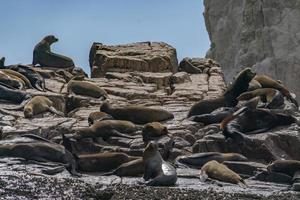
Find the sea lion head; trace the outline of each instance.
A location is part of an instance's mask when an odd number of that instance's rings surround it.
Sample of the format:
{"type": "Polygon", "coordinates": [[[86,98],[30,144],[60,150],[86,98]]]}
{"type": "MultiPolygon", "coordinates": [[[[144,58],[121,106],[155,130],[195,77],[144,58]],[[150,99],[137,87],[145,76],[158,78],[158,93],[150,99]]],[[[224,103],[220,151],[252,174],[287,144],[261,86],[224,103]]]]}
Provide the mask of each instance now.
{"type": "Polygon", "coordinates": [[[44,37],[43,40],[44,41],[48,43],[49,44],[50,44],[54,43],[58,41],[58,37],[57,39],[54,35],[48,35],[44,37]]]}
{"type": "Polygon", "coordinates": [[[249,82],[255,77],[256,73],[254,72],[252,72],[251,68],[248,67],[244,69],[236,76],[239,77],[244,78],[245,80],[249,82]]]}
{"type": "Polygon", "coordinates": [[[25,107],[24,110],[24,114],[25,118],[32,118],[33,116],[33,111],[31,107],[25,107]]]}
{"type": "Polygon", "coordinates": [[[100,111],[102,112],[106,112],[107,113],[110,109],[111,107],[109,102],[108,101],[104,101],[100,107],[100,111]]]}
{"type": "Polygon", "coordinates": [[[158,137],[169,134],[168,133],[168,131],[167,127],[158,122],[150,122],[152,123],[148,123],[143,127],[142,131],[143,139],[146,141],[152,137],[158,137]]]}

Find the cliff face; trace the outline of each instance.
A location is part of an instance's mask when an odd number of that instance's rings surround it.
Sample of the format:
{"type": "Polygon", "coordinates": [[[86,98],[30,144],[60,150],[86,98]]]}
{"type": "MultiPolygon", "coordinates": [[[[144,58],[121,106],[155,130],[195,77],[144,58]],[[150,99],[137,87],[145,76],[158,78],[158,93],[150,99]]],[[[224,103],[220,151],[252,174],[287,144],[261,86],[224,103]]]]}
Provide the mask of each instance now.
{"type": "Polygon", "coordinates": [[[235,73],[245,66],[253,67],[259,73],[263,73],[280,80],[293,92],[297,94],[297,99],[300,100],[300,89],[299,85],[300,77],[300,0],[287,0],[283,1],[273,0],[229,0],[225,1],[213,0],[204,0],[205,10],[204,14],[206,26],[211,42],[211,47],[206,56],[212,58],[221,63],[226,81],[231,80],[235,73]]]}

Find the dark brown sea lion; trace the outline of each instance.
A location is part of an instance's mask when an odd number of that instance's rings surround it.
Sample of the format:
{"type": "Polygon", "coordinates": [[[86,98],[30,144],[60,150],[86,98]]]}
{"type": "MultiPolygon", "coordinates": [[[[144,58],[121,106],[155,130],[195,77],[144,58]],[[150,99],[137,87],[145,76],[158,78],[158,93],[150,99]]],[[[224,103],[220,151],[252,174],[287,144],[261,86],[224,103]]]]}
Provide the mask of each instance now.
{"type": "Polygon", "coordinates": [[[142,157],[137,159],[133,160],[122,164],[116,169],[111,172],[106,173],[100,175],[110,175],[125,176],[134,177],[139,176],[144,174],[144,165],[142,157]]]}
{"type": "Polygon", "coordinates": [[[111,115],[114,119],[125,120],[131,121],[131,122],[139,124],[144,124],[152,122],[158,122],[167,120],[175,118],[173,114],[165,110],[161,109],[150,108],[142,106],[130,106],[119,108],[113,107],[106,101],[107,102],[103,102],[100,108],[100,111],[105,112],[111,115]]]}
{"type": "Polygon", "coordinates": [[[296,122],[297,120],[296,118],[290,115],[275,113],[270,112],[270,110],[257,108],[258,109],[250,109],[245,106],[230,116],[226,118],[221,122],[220,127],[224,134],[225,138],[232,138],[239,142],[241,142],[248,137],[244,136],[246,135],[255,134],[265,132],[277,126],[282,126],[289,125],[296,122]]]}
{"type": "Polygon", "coordinates": [[[247,158],[244,156],[240,154],[236,153],[228,153],[210,152],[206,152],[202,153],[198,153],[190,155],[185,156],[181,156],[177,157],[175,161],[178,166],[187,166],[189,167],[198,169],[202,167],[203,165],[212,160],[215,160],[221,163],[225,161],[247,161],[247,158]]]}
{"type": "Polygon", "coordinates": [[[17,77],[22,80],[25,84],[26,87],[29,88],[33,88],[30,82],[27,77],[26,77],[22,74],[16,71],[9,69],[3,69],[0,71],[2,71],[7,74],[10,75],[16,76],[17,77]]]}
{"type": "Polygon", "coordinates": [[[143,141],[146,142],[156,139],[160,137],[168,134],[168,130],[167,127],[158,122],[153,122],[145,124],[142,130],[143,141]]]}
{"type": "Polygon", "coordinates": [[[210,113],[211,112],[218,108],[223,107],[233,107],[237,105],[238,101],[236,98],[242,93],[248,90],[249,83],[255,75],[256,74],[252,72],[250,68],[246,68],[240,72],[236,77],[234,81],[228,88],[223,95],[217,98],[213,99],[205,100],[201,100],[192,106],[187,116],[189,117],[194,115],[198,115],[210,113]]]}
{"type": "Polygon", "coordinates": [[[264,88],[273,88],[278,90],[285,96],[293,103],[297,106],[297,108],[299,107],[298,102],[292,96],[289,91],[284,85],[268,76],[264,75],[256,75],[254,78],[254,80],[258,81],[262,86],[264,88]]]}
{"type": "Polygon", "coordinates": [[[51,52],[51,50],[50,46],[59,40],[53,35],[49,35],[45,37],[35,46],[33,53],[33,59],[32,63],[33,65],[40,64],[40,66],[50,67],[57,68],[63,68],[74,67],[74,63],[72,59],[68,57],[51,52]]]}
{"type": "Polygon", "coordinates": [[[88,121],[90,127],[92,125],[97,121],[105,120],[109,119],[112,120],[113,118],[112,116],[104,112],[96,111],[91,113],[90,113],[88,117],[88,121]]]}
{"type": "Polygon", "coordinates": [[[5,58],[6,57],[1,57],[0,62],[0,68],[4,68],[5,58]]]}
{"type": "Polygon", "coordinates": [[[300,171],[300,161],[296,160],[277,160],[268,165],[267,170],[270,172],[277,172],[286,174],[292,177],[293,177],[296,172],[299,171],[300,171]]]}
{"type": "Polygon", "coordinates": [[[53,162],[62,163],[71,174],[77,176],[81,175],[76,172],[76,163],[74,158],[72,154],[68,151],[61,145],[55,143],[45,139],[38,136],[30,135],[32,136],[25,136],[27,135],[21,137],[15,138],[12,140],[2,140],[0,143],[0,155],[4,157],[19,157],[23,158],[27,160],[32,160],[42,162],[49,162],[49,161],[53,162]]]}
{"type": "Polygon", "coordinates": [[[23,89],[24,87],[24,86],[23,82],[19,81],[21,80],[15,79],[12,77],[8,75],[2,71],[0,71],[0,82],[6,85],[8,85],[16,89],[23,89]]]}
{"type": "Polygon", "coordinates": [[[145,184],[149,186],[172,186],[176,184],[177,178],[177,173],[174,167],[167,162],[165,162],[161,156],[161,154],[159,153],[157,144],[152,141],[148,143],[148,144],[144,151],[143,155],[144,169],[144,173],[143,177],[146,182],[145,184]]]}
{"type": "Polygon", "coordinates": [[[90,82],[84,81],[71,80],[68,82],[67,89],[67,90],[69,94],[72,93],[79,95],[87,96],[95,98],[102,98],[106,99],[108,96],[107,92],[106,91],[95,84],[90,82]]]}
{"type": "Polygon", "coordinates": [[[0,83],[0,100],[3,100],[11,102],[18,104],[24,105],[31,99],[31,95],[30,95],[23,91],[13,89],[12,87],[0,83]]]}
{"type": "Polygon", "coordinates": [[[132,139],[137,138],[132,136],[127,135],[125,134],[132,133],[136,131],[137,131],[137,127],[132,123],[128,121],[120,120],[102,120],[104,121],[99,121],[95,122],[92,126],[84,128],[79,129],[74,132],[76,132],[74,136],[75,139],[90,138],[96,138],[101,137],[105,140],[106,140],[111,137],[122,137],[132,139]]]}
{"type": "Polygon", "coordinates": [[[114,152],[106,152],[102,153],[92,154],[79,155],[77,160],[78,168],[80,171],[89,172],[108,172],[119,167],[121,164],[126,163],[133,160],[139,159],[141,157],[128,156],[128,155],[124,153],[114,152]]]}
{"type": "Polygon", "coordinates": [[[201,169],[200,174],[200,178],[201,180],[205,180],[207,175],[210,178],[225,182],[227,182],[240,185],[240,186],[245,187],[246,185],[245,181],[236,173],[228,168],[228,167],[214,160],[207,162],[201,169]]]}

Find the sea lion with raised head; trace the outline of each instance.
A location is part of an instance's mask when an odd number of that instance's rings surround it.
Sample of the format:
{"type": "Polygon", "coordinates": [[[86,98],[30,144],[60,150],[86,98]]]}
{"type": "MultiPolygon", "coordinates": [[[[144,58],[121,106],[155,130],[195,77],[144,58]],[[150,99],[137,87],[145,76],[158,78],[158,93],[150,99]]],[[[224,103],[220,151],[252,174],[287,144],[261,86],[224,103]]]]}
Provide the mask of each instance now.
{"type": "Polygon", "coordinates": [[[196,153],[194,154],[181,156],[177,157],[175,161],[178,166],[185,166],[198,169],[202,167],[203,165],[212,160],[215,160],[219,162],[219,163],[223,163],[225,161],[247,161],[247,158],[244,156],[240,154],[236,153],[228,153],[210,152],[206,152],[202,153],[196,153]]]}
{"type": "Polygon", "coordinates": [[[128,106],[119,108],[115,107],[113,107],[106,101],[107,102],[103,102],[100,108],[100,112],[105,112],[109,114],[115,119],[123,120],[127,120],[137,124],[144,124],[152,122],[158,122],[167,120],[175,118],[173,114],[165,110],[161,109],[150,108],[142,106],[128,106]]]}
{"type": "Polygon", "coordinates": [[[69,94],[72,93],[79,95],[87,96],[95,98],[101,98],[105,99],[109,96],[108,95],[106,91],[95,84],[90,82],[84,81],[78,81],[73,79],[69,81],[67,86],[67,90],[69,94]]]}
{"type": "Polygon", "coordinates": [[[120,120],[104,120],[102,121],[96,121],[92,126],[75,130],[75,134],[74,137],[75,139],[90,138],[96,138],[101,137],[105,140],[106,140],[111,137],[121,137],[131,139],[135,139],[136,137],[128,135],[126,135],[137,131],[137,126],[132,123],[128,121],[120,120]]]}
{"type": "Polygon", "coordinates": [[[145,149],[143,153],[144,170],[144,174],[143,177],[146,182],[145,184],[148,186],[173,186],[176,184],[177,178],[177,173],[175,169],[172,165],[165,161],[163,159],[161,155],[158,150],[158,146],[155,142],[151,141],[152,142],[149,142],[145,149]]]}
{"type": "Polygon", "coordinates": [[[146,142],[151,141],[149,140],[154,140],[160,137],[168,134],[168,130],[167,127],[158,122],[153,122],[145,124],[142,130],[143,141],[146,142]]]}
{"type": "Polygon", "coordinates": [[[213,111],[218,108],[223,107],[233,107],[237,105],[238,101],[236,98],[242,93],[248,90],[249,83],[256,74],[252,72],[250,68],[245,68],[237,75],[234,81],[228,88],[223,95],[215,99],[201,100],[192,106],[187,115],[189,117],[196,115],[207,114],[213,111]]]}
{"type": "Polygon", "coordinates": [[[68,57],[58,54],[51,52],[51,50],[50,46],[54,43],[58,41],[58,39],[53,35],[49,35],[45,37],[34,47],[33,55],[33,59],[32,64],[34,65],[39,64],[40,66],[58,68],[65,68],[74,67],[74,63],[72,59],[68,57]]]}
{"type": "Polygon", "coordinates": [[[112,116],[104,112],[96,111],[95,112],[91,112],[88,117],[88,121],[90,127],[92,125],[97,121],[105,120],[109,119],[112,120],[113,118],[112,116]]]}
{"type": "Polygon", "coordinates": [[[245,181],[236,173],[223,164],[220,163],[214,160],[207,162],[201,169],[200,174],[200,178],[203,182],[207,177],[214,179],[225,182],[227,182],[240,185],[241,187],[245,187],[246,185],[245,181]]]}

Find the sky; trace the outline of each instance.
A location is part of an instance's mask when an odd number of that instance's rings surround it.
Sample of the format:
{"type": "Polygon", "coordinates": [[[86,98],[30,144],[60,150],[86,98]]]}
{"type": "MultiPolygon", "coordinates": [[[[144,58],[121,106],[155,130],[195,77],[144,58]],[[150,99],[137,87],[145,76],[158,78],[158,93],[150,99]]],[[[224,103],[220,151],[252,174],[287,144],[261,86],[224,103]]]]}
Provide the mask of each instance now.
{"type": "Polygon", "coordinates": [[[179,62],[183,57],[204,57],[209,47],[210,43],[206,30],[203,15],[203,0],[130,0],[42,0],[1,0],[0,25],[0,57],[6,57],[6,65],[21,63],[27,64],[32,62],[32,54],[34,46],[45,36],[52,34],[59,38],[59,41],[51,46],[53,52],[62,54],[72,58],[77,66],[82,67],[85,71],[89,73],[88,55],[93,42],[99,42],[108,45],[125,44],[134,42],[149,41],[162,41],[171,45],[176,48],[179,62]]]}

